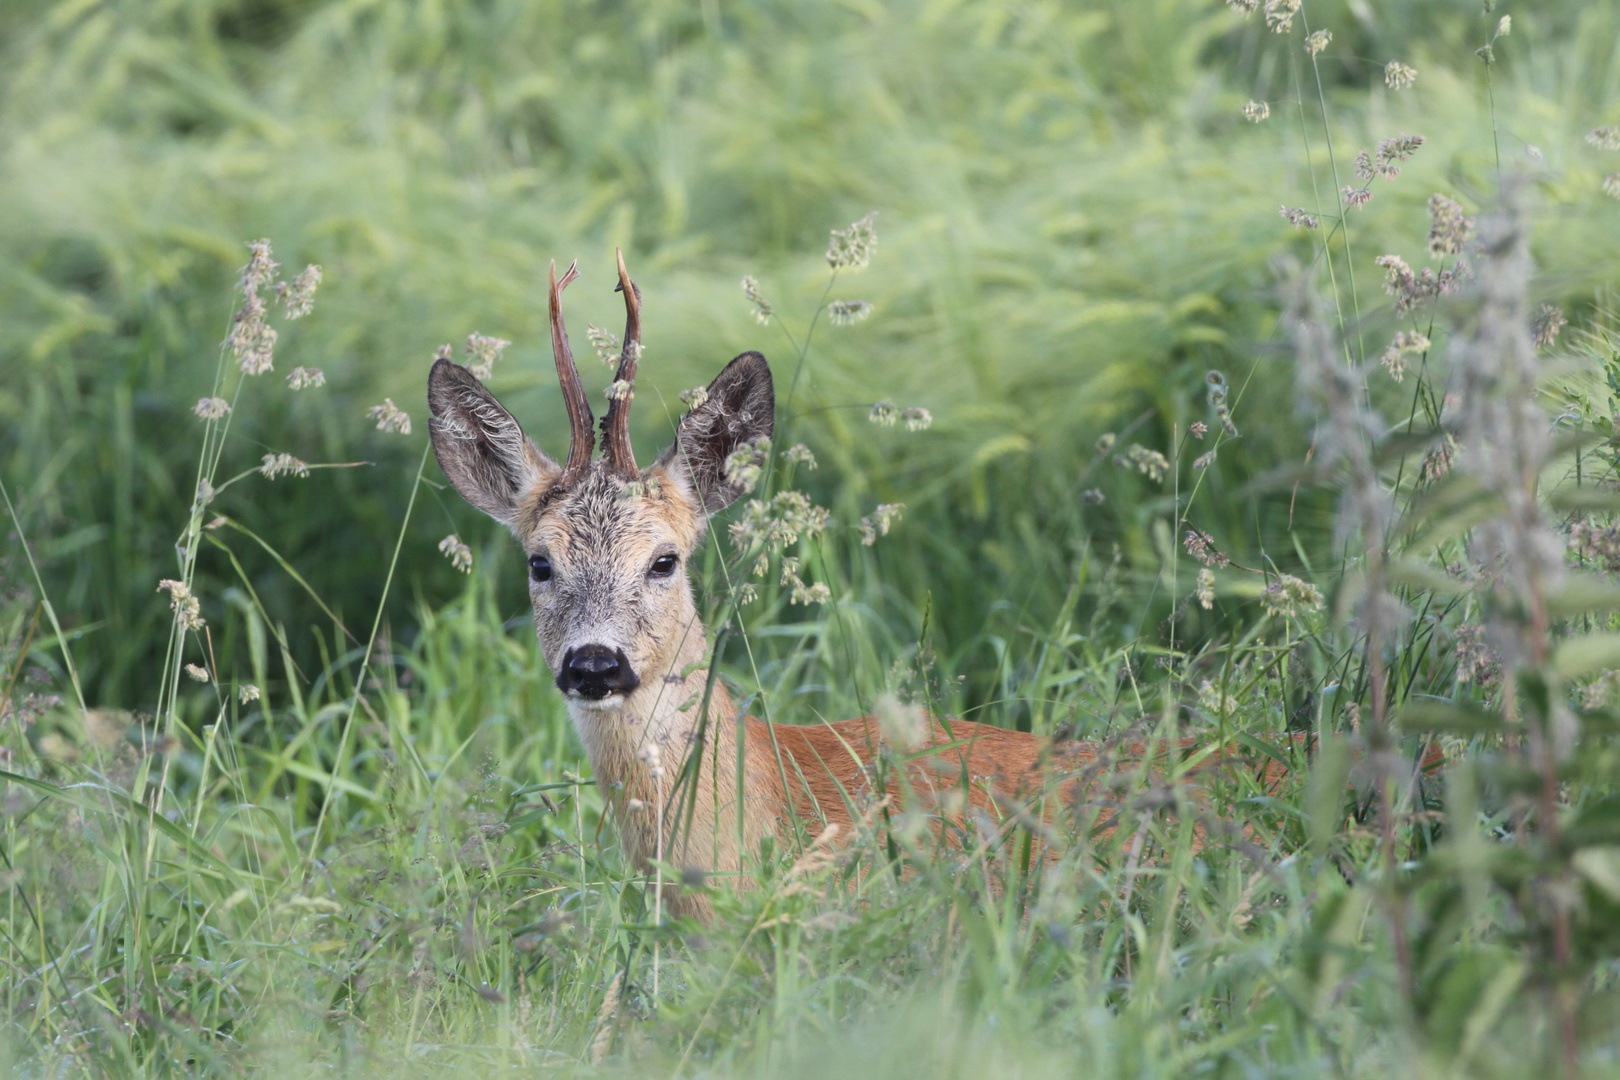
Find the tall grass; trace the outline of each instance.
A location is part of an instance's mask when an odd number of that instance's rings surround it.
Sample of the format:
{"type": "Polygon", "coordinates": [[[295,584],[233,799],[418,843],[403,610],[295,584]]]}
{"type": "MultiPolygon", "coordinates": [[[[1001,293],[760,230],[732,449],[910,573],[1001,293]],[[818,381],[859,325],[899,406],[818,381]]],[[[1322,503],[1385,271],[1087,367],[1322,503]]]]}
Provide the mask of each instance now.
{"type": "MultiPolygon", "coordinates": [[[[1617,218],[1599,183],[1615,159],[1582,140],[1616,98],[1615,7],[1561,2],[1466,17],[1424,5],[1307,5],[1287,36],[1214,4],[877,8],[284,4],[28,5],[0,14],[17,55],[1,106],[0,427],[9,534],[0,607],[0,957],[5,1051],[18,1075],[551,1072],[1214,1075],[1600,1075],[1614,1070],[1615,852],[1614,423],[1620,364],[1606,288],[1617,218]],[[875,814],[836,852],[801,834],[758,854],[750,890],[713,880],[714,926],[660,920],[652,883],[628,868],[523,616],[511,546],[422,470],[421,377],[438,343],[476,331],[513,339],[493,385],[549,446],[537,283],[545,259],[629,242],[642,253],[649,338],[637,437],[650,443],[731,351],[763,345],[792,394],[781,423],[820,460],[789,475],[842,524],[795,550],[830,602],[794,605],[773,572],[749,605],[728,593],[724,529],[697,568],[725,636],[721,674],[776,723],[854,716],[882,695],[1069,740],[1203,741],[1156,773],[1119,760],[1076,814],[974,821],[944,850],[910,806],[875,814]],[[278,327],[277,373],[248,379],[221,348],[245,235],[327,270],[313,314],[278,327]],[[1429,195],[1455,197],[1475,220],[1463,287],[1412,307],[1381,291],[1380,254],[1424,265],[1429,195]],[[1406,130],[1428,139],[1361,211],[1341,207],[1357,149],[1406,130]],[[868,273],[826,284],[824,230],[876,207],[882,246],[868,273]],[[363,411],[386,396],[418,414],[412,436],[373,431],[363,411]],[[153,587],[172,576],[198,597],[205,628],[187,629],[153,587]],[[894,532],[865,547],[853,524],[880,503],[907,504],[894,532]],[[926,432],[869,423],[880,399],[933,411],[926,432]],[[1533,342],[1529,324],[1544,298],[1575,319],[1556,344],[1533,342]],[[300,478],[247,473],[269,452],[337,466],[300,478]],[[1378,359],[1397,330],[1425,336],[1397,383],[1378,359]],[[755,324],[736,280],[751,272],[775,306],[774,325],[755,324]],[[864,298],[877,313],[859,326],[828,326],[825,302],[864,298]],[[473,542],[469,577],[432,549],[450,532],[473,542]],[[280,380],[294,363],[323,368],[329,384],[293,393],[280,380]],[[1413,89],[1384,89],[1381,66],[1398,58],[1420,72],[1413,89]],[[227,426],[186,411],[213,394],[235,401],[227,426]],[[1431,737],[1448,758],[1438,776],[1413,767],[1431,737]],[[1304,22],[1335,37],[1319,56],[1303,52],[1304,22]],[[243,474],[210,503],[194,485],[243,474]],[[1244,123],[1246,100],[1268,100],[1270,120],[1244,123]],[[1277,203],[1320,219],[1295,233],[1277,203]],[[1201,776],[1191,802],[1168,779],[1201,776]]],[[[613,296],[579,291],[582,321],[606,322],[613,296]]]]}

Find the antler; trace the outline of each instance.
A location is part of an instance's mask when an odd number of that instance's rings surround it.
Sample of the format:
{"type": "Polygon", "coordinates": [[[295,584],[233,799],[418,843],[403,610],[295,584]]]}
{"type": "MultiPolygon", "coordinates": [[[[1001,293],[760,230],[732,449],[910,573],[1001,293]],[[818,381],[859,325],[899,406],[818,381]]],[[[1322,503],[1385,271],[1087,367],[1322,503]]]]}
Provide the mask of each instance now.
{"type": "Polygon", "coordinates": [[[571,428],[570,447],[561,479],[562,484],[573,483],[588,470],[595,444],[594,421],[567,338],[560,301],[561,291],[578,276],[577,261],[572,263],[559,282],[553,260],[550,267],[549,286],[549,307],[552,348],[571,428]]]}
{"type": "Polygon", "coordinates": [[[641,349],[640,304],[639,290],[629,278],[622,252],[616,249],[619,284],[616,289],[624,294],[627,317],[621,355],[615,378],[618,393],[610,396],[610,403],[603,424],[605,458],[609,468],[626,478],[636,478],[639,474],[629,436],[628,417],[632,390],[641,349]]]}

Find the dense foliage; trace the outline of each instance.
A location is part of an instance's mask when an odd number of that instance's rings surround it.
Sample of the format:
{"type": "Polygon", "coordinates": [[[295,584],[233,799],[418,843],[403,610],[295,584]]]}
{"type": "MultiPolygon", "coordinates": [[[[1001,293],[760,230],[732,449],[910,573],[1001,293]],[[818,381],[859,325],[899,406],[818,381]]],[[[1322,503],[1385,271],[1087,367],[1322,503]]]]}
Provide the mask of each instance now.
{"type": "Polygon", "coordinates": [[[569,4],[507,0],[29,0],[0,10],[0,459],[8,538],[0,551],[1,1047],[24,1075],[453,1070],[972,1073],[1140,1075],[1472,1075],[1615,1069],[1620,848],[1616,797],[1614,423],[1620,376],[1611,294],[1620,223],[1619,4],[1327,2],[569,4]],[[540,300],[548,261],[581,260],[569,313],[582,357],[586,323],[614,323],[613,247],[624,247],[646,296],[647,347],[633,421],[643,460],[669,437],[681,398],[744,347],[765,350],[778,373],[782,452],[801,439],[819,465],[770,473],[830,510],[834,527],[793,547],[825,604],[771,570],[751,603],[725,584],[743,555],[720,528],[699,570],[728,681],[778,722],[856,715],[884,696],[1065,739],[1199,735],[1291,766],[1281,788],[1239,771],[1170,813],[1161,778],[1121,771],[1117,830],[1069,820],[1061,859],[1039,872],[1014,826],[942,859],[882,814],[835,859],[804,838],[761,856],[753,890],[717,888],[719,926],[667,926],[618,851],[527,622],[520,561],[508,538],[446,489],[424,448],[423,379],[438,346],[480,334],[507,339],[489,383],[553,453],[564,430],[540,300]],[[271,303],[275,371],[243,374],[242,265],[267,236],[289,290],[306,263],[323,269],[308,315],[271,303]],[[820,259],[829,232],[874,211],[878,249],[859,275],[820,259]],[[1412,766],[1434,737],[1447,765],[1419,779],[1412,766]]]}

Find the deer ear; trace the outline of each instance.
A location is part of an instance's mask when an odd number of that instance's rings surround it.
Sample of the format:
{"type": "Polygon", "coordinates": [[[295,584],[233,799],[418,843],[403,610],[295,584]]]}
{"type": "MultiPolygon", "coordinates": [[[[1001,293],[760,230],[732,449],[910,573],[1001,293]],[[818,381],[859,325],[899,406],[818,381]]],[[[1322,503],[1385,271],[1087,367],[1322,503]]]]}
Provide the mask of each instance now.
{"type": "Polygon", "coordinates": [[[450,360],[441,358],[434,363],[428,378],[429,429],[435,455],[451,484],[469,503],[509,527],[515,523],[518,503],[523,494],[560,473],[560,467],[536,447],[512,416],[473,374],[450,360]]]}
{"type": "Polygon", "coordinates": [[[708,387],[706,400],[684,417],[677,428],[676,441],[662,456],[657,464],[694,494],[706,513],[715,514],[729,506],[742,492],[741,488],[726,481],[724,471],[727,458],[744,445],[771,437],[774,429],[774,388],[770,369],[762,354],[750,351],[735,357],[708,387]]]}

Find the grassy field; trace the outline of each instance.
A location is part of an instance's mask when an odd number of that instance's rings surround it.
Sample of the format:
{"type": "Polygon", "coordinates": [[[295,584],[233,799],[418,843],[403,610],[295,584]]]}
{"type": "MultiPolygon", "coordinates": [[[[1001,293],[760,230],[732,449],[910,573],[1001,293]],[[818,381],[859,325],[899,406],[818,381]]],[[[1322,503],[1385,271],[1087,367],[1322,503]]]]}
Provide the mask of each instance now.
{"type": "MultiPolygon", "coordinates": [[[[0,1010],[0,1060],[17,1076],[478,1074],[1249,1077],[1620,1075],[1620,499],[1620,336],[1613,288],[1620,222],[1620,3],[1390,0],[1123,3],[567,4],[510,0],[16,0],[0,11],[0,370],[0,1010]],[[668,920],[622,853],[529,623],[517,547],[448,488],[426,449],[425,374],[438,346],[480,333],[510,340],[489,383],[552,454],[567,431],[550,364],[542,293],[548,261],[581,260],[568,314],[583,359],[586,324],[617,325],[613,248],[622,246],[644,291],[647,337],[633,434],[647,461],[684,410],[679,398],[745,347],[764,350],[778,375],[778,451],[802,440],[819,466],[776,469],[758,498],[796,486],[835,524],[790,549],[828,601],[796,604],[774,567],[747,604],[722,586],[741,555],[719,528],[695,570],[726,681],[757,715],[797,724],[869,713],[883,696],[1067,741],[1202,739],[1171,775],[1228,746],[1243,759],[1179,802],[1165,777],[1118,765],[1093,804],[1054,820],[1055,861],[1030,863],[1029,820],[975,821],[958,849],[932,850],[913,807],[878,813],[832,858],[805,831],[757,854],[750,889],[713,878],[714,926],[668,920]],[[274,372],[246,375],[226,338],[250,241],[268,239],[285,278],[323,268],[308,315],[273,310],[274,372]],[[874,211],[878,248],[864,272],[828,267],[828,234],[874,211]],[[411,415],[410,432],[382,430],[367,410],[387,400],[411,415]],[[857,524],[888,503],[905,507],[871,546],[857,524]],[[872,314],[847,326],[827,304],[860,299],[872,314]],[[470,547],[465,575],[438,547],[451,534],[470,547]],[[1418,779],[1413,763],[1432,741],[1446,765],[1418,779]],[[772,312],[758,319],[742,277],[754,277],[772,312]],[[1254,779],[1267,759],[1289,766],[1280,786],[1254,779]]],[[[597,400],[611,375],[586,361],[597,400]]]]}

